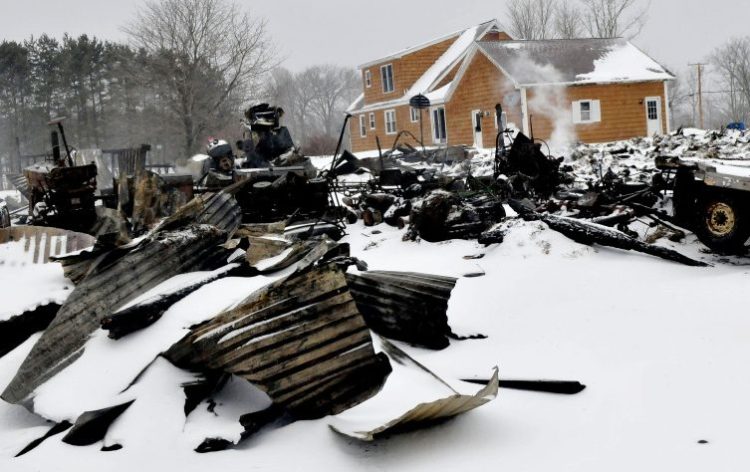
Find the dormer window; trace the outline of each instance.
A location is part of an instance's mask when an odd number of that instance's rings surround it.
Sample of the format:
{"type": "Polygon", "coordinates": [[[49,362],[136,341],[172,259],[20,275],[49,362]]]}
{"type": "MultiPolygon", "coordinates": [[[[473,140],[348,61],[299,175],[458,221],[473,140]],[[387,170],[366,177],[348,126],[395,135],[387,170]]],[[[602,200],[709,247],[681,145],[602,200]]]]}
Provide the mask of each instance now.
{"type": "Polygon", "coordinates": [[[371,71],[368,69],[369,70],[365,70],[364,75],[365,85],[368,89],[369,88],[372,86],[372,78],[371,71]]]}
{"type": "Polygon", "coordinates": [[[393,69],[392,64],[389,64],[381,67],[381,77],[383,89],[383,93],[389,93],[394,91],[393,69]]]}

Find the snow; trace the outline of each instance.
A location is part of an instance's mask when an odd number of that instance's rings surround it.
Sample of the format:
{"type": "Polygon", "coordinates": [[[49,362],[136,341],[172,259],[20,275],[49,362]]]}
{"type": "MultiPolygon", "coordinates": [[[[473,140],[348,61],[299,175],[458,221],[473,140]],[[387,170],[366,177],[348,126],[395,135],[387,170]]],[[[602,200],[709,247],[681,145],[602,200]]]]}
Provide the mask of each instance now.
{"type": "Polygon", "coordinates": [[[672,75],[656,62],[633,45],[628,42],[619,44],[604,56],[594,62],[595,70],[589,73],[578,75],[576,82],[591,83],[625,81],[629,82],[642,81],[660,81],[673,79],[672,75]]]}
{"type": "Polygon", "coordinates": [[[476,38],[479,26],[475,26],[464,31],[451,45],[446,51],[412,86],[407,94],[408,98],[427,92],[440,75],[460,59],[474,42],[476,38]]]}
{"type": "Polygon", "coordinates": [[[49,303],[63,303],[69,295],[73,286],[71,282],[64,278],[62,266],[56,263],[50,264],[31,264],[23,261],[30,256],[22,252],[22,246],[14,243],[0,245],[0,321],[7,320],[24,312],[49,303]]]}
{"type": "MultiPolygon", "coordinates": [[[[448,309],[449,323],[458,335],[483,333],[486,340],[453,341],[444,351],[431,351],[398,345],[453,386],[472,393],[478,390],[458,379],[488,377],[492,366],[499,365],[501,378],[580,380],[588,388],[573,397],[501,389],[496,400],[466,414],[427,429],[395,435],[366,444],[337,435],[328,428],[333,418],[269,426],[231,451],[200,455],[192,451],[205,437],[239,438],[238,416],[262,408],[267,400],[257,390],[235,379],[214,397],[214,412],[206,401],[186,418],[181,384],[195,378],[155,356],[183,335],[188,327],[243,299],[257,288],[293,271],[294,267],[268,278],[228,279],[214,282],[175,305],[153,326],[115,342],[99,331],[90,340],[82,357],[63,373],[55,390],[37,395],[38,406],[58,417],[133,397],[137,400],[112,426],[103,442],[89,447],[67,446],[56,435],[22,458],[12,457],[31,440],[44,434],[50,425],[20,407],[0,402],[0,470],[111,471],[154,470],[206,471],[211,470],[362,470],[419,471],[462,470],[470,466],[518,471],[746,470],[750,465],[746,442],[750,411],[745,405],[750,394],[750,377],[744,374],[750,353],[750,319],[745,308],[750,265],[747,258],[724,258],[707,253],[691,234],[681,243],[662,240],[658,243],[712,264],[708,269],[687,267],[642,254],[577,244],[540,223],[514,220],[501,225],[507,232],[504,243],[485,247],[473,241],[403,242],[403,231],[385,225],[369,228],[359,223],[348,227],[352,255],[366,261],[372,270],[416,271],[459,277],[448,309]],[[101,445],[123,444],[119,452],[100,452],[101,445]],[[131,388],[124,390],[143,368],[147,368],[131,388]],[[468,278],[463,275],[484,271],[484,277],[468,278]],[[482,259],[466,260],[463,256],[485,254],[482,259]]],[[[735,163],[745,151],[747,134],[712,138],[708,134],[688,131],[689,142],[642,140],[578,147],[567,161],[581,177],[581,185],[599,169],[630,170],[632,180],[650,178],[654,154],[696,154],[717,142],[718,154],[735,163]],[[629,158],[611,152],[627,146],[629,158]]],[[[343,414],[339,420],[365,413],[388,419],[413,400],[428,401],[441,394],[413,373],[396,364],[382,394],[343,414]]],[[[4,297],[36,282],[41,267],[60,267],[52,264],[25,271],[23,267],[0,265],[4,297]]],[[[0,359],[0,387],[7,384],[39,335],[0,359]]],[[[491,153],[480,152],[467,164],[476,171],[491,161],[491,153]]]]}

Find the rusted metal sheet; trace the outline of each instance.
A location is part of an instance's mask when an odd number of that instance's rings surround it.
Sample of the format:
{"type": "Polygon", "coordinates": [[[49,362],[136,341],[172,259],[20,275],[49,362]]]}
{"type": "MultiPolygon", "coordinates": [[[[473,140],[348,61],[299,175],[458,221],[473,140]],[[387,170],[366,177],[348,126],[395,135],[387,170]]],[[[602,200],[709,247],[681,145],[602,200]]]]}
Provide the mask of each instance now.
{"type": "MultiPolygon", "coordinates": [[[[454,417],[475,409],[495,399],[498,393],[498,370],[496,366],[490,381],[486,386],[474,394],[462,394],[457,391],[447,382],[409,356],[402,350],[382,339],[381,345],[392,361],[414,371],[421,371],[421,375],[431,379],[436,391],[445,391],[444,396],[435,400],[419,403],[394,416],[389,416],[394,412],[384,410],[398,410],[398,406],[391,408],[387,404],[389,399],[378,396],[381,404],[371,408],[368,401],[353,410],[333,418],[329,424],[331,429],[341,434],[363,441],[372,441],[380,435],[415,429],[421,426],[432,424],[437,420],[454,417]],[[384,404],[386,409],[380,409],[384,404]]],[[[393,376],[400,374],[397,368],[393,376]]],[[[399,395],[400,391],[395,391],[394,395],[399,395]]],[[[398,403],[397,398],[391,403],[398,403]]]]}
{"type": "Polygon", "coordinates": [[[20,265],[35,264],[45,264],[50,262],[50,258],[77,251],[93,246],[96,239],[87,234],[47,227],[29,226],[17,226],[9,228],[0,229],[0,264],[20,265]]]}
{"type": "Polygon", "coordinates": [[[242,218],[242,212],[235,198],[228,188],[221,192],[198,196],[179,209],[175,214],[163,220],[151,233],[180,227],[190,222],[212,225],[231,235],[239,228],[242,218]]]}
{"type": "Polygon", "coordinates": [[[457,282],[456,278],[424,274],[401,272],[369,271],[357,274],[349,273],[347,279],[352,295],[368,325],[372,330],[386,337],[434,349],[442,349],[449,345],[448,335],[453,334],[448,324],[447,311],[451,293],[457,282]]]}
{"type": "Polygon", "coordinates": [[[254,294],[233,309],[198,327],[168,351],[167,357],[179,366],[200,371],[221,371],[237,375],[262,388],[276,404],[288,409],[298,418],[313,418],[337,413],[363,401],[378,391],[391,367],[385,355],[375,355],[369,331],[348,290],[344,274],[332,264],[283,279],[254,294]]]}
{"type": "Polygon", "coordinates": [[[100,327],[101,320],[136,296],[179,274],[199,270],[212,270],[225,264],[226,252],[220,245],[226,241],[226,233],[212,226],[198,225],[153,234],[133,244],[102,253],[92,263],[87,276],[78,284],[58,313],[55,319],[35,345],[2,395],[2,399],[11,403],[26,403],[32,398],[35,390],[47,380],[60,372],[79,357],[89,336],[100,327]]]}

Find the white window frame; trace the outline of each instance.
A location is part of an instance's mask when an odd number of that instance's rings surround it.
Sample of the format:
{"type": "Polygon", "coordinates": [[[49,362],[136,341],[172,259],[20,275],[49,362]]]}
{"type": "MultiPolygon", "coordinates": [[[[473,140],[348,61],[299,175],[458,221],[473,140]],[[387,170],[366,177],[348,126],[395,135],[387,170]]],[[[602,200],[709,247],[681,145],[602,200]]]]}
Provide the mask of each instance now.
{"type": "Polygon", "coordinates": [[[447,133],[448,129],[447,122],[447,118],[444,106],[438,106],[430,109],[430,114],[432,133],[433,144],[447,144],[447,133]],[[437,129],[436,114],[440,111],[438,110],[442,110],[444,134],[442,138],[437,135],[437,129]]]}
{"type": "Polygon", "coordinates": [[[589,124],[601,122],[601,104],[600,100],[590,99],[581,100],[572,102],[572,106],[573,124],[589,124]],[[588,119],[584,119],[583,113],[584,113],[583,109],[584,105],[588,105],[588,119]]]}
{"type": "Polygon", "coordinates": [[[376,121],[375,114],[376,113],[373,112],[369,113],[369,121],[371,131],[376,129],[376,121]]]}
{"type": "Polygon", "coordinates": [[[365,137],[367,136],[367,130],[365,120],[365,115],[360,115],[359,117],[360,137],[364,138],[365,137]]]}
{"type": "Polygon", "coordinates": [[[366,88],[371,88],[372,86],[372,76],[371,71],[368,69],[364,71],[364,79],[366,88]]]}
{"type": "Polygon", "coordinates": [[[382,89],[384,94],[392,93],[395,89],[394,83],[393,64],[386,64],[380,67],[381,75],[382,89]],[[389,74],[385,73],[389,70],[389,74]]]}
{"type": "Polygon", "coordinates": [[[410,107],[410,115],[411,123],[415,123],[419,122],[419,120],[420,110],[416,108],[412,107],[410,107]]]}
{"type": "Polygon", "coordinates": [[[395,135],[397,132],[397,124],[396,109],[391,109],[389,110],[385,110],[384,113],[385,131],[386,135],[395,135]],[[392,117],[392,121],[389,120],[389,115],[393,116],[392,117]],[[392,123],[392,128],[390,127],[392,123]]]}

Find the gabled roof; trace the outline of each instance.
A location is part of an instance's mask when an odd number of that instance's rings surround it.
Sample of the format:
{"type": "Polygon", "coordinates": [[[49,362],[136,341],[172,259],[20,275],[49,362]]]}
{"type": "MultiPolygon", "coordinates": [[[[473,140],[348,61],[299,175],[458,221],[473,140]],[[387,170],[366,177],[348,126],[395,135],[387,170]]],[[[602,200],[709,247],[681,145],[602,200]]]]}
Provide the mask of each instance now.
{"type": "Polygon", "coordinates": [[[573,85],[597,83],[616,83],[673,80],[674,76],[669,71],[629,42],[621,38],[613,39],[585,39],[493,42],[481,41],[476,43],[479,50],[483,53],[513,81],[517,87],[553,84],[573,85]]]}
{"type": "Polygon", "coordinates": [[[477,29],[488,32],[491,26],[499,26],[498,21],[494,19],[480,24],[472,28],[456,31],[424,43],[414,46],[408,47],[399,51],[361,65],[357,68],[362,69],[386,62],[391,60],[400,58],[444,41],[461,36],[470,29],[477,29]]]}
{"type": "Polygon", "coordinates": [[[499,22],[496,20],[492,20],[415,47],[406,49],[398,53],[361,66],[363,68],[376,64],[380,64],[394,58],[401,57],[450,38],[457,37],[445,53],[431,66],[425,72],[409,89],[403,96],[386,102],[379,102],[369,105],[364,104],[363,96],[358,97],[346,111],[351,112],[360,112],[396,106],[408,103],[410,98],[419,94],[426,94],[432,102],[439,103],[443,102],[443,94],[449,89],[449,84],[437,90],[433,90],[436,85],[459,64],[463,61],[472,50],[476,42],[489,32],[501,29],[499,22]]]}

